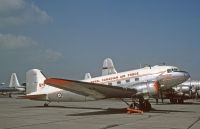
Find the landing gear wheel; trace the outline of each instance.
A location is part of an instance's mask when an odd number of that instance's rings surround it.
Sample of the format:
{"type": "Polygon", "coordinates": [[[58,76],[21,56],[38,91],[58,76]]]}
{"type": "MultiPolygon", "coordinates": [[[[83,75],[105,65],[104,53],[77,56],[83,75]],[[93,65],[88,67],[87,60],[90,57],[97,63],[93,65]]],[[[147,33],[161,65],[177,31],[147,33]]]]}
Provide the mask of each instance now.
{"type": "Polygon", "coordinates": [[[44,107],[48,107],[48,104],[46,103],[45,102],[44,107]]]}
{"type": "Polygon", "coordinates": [[[10,99],[11,97],[12,99],[12,94],[11,93],[8,94],[10,99]]]}
{"type": "Polygon", "coordinates": [[[140,104],[139,109],[144,111],[147,112],[151,110],[151,105],[149,101],[147,100],[145,100],[139,104],[139,106],[140,104]]]}
{"type": "Polygon", "coordinates": [[[198,92],[197,90],[195,97],[197,100],[200,96],[198,92]]]}
{"type": "Polygon", "coordinates": [[[151,105],[149,101],[148,100],[144,100],[144,98],[139,98],[139,109],[144,111],[147,112],[151,110],[151,105]]]}
{"type": "Polygon", "coordinates": [[[185,103],[184,102],[184,100],[182,99],[178,99],[178,103],[181,104],[185,103]]]}
{"type": "Polygon", "coordinates": [[[178,100],[176,99],[171,98],[170,101],[171,104],[176,104],[178,100]]]}
{"type": "Polygon", "coordinates": [[[158,98],[156,98],[156,104],[158,104],[158,98]]]}
{"type": "Polygon", "coordinates": [[[145,100],[145,111],[150,111],[152,107],[151,106],[150,102],[147,100],[145,100]]]}
{"type": "Polygon", "coordinates": [[[173,99],[170,99],[170,103],[173,104],[174,103],[173,99]]]}

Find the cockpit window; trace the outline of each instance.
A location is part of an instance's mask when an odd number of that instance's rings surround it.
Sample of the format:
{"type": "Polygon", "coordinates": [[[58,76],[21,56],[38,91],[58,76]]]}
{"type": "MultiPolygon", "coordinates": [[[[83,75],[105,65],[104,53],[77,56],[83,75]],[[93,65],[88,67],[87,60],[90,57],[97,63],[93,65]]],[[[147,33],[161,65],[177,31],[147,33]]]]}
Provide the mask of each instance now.
{"type": "Polygon", "coordinates": [[[176,68],[175,67],[173,71],[175,71],[175,72],[180,70],[176,68]]]}
{"type": "Polygon", "coordinates": [[[180,70],[176,68],[171,68],[173,69],[167,69],[167,73],[174,72],[176,72],[180,70]]]}
{"type": "Polygon", "coordinates": [[[168,73],[172,72],[172,69],[167,69],[167,73],[168,73]]]}

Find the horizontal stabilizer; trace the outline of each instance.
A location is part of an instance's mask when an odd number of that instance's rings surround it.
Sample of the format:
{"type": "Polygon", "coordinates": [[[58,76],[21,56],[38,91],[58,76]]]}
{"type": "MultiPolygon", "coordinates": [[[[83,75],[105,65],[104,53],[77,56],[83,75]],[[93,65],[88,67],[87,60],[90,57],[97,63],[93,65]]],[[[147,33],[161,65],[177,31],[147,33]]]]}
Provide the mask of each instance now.
{"type": "Polygon", "coordinates": [[[16,98],[21,99],[25,99],[38,100],[42,100],[46,99],[46,94],[38,94],[34,95],[29,95],[19,96],[16,98]]]}

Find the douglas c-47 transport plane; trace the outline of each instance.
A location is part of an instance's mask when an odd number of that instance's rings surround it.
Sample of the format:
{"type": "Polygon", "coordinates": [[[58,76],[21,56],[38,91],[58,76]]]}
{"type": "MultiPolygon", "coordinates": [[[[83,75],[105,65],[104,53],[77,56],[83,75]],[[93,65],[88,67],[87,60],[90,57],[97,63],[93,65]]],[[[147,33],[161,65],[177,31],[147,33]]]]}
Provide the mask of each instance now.
{"type": "Polygon", "coordinates": [[[147,99],[151,96],[157,96],[160,89],[167,89],[182,83],[187,80],[190,76],[186,71],[180,71],[177,67],[171,66],[158,66],[158,65],[151,67],[146,67],[139,69],[119,73],[115,73],[98,77],[91,78],[90,74],[86,76],[86,79],[82,80],[73,80],[54,78],[46,78],[39,69],[35,69],[29,70],[26,74],[26,95],[19,98],[23,98],[37,100],[41,100],[49,102],[44,104],[44,106],[48,106],[48,103],[53,102],[59,102],[64,101],[62,102],[79,101],[86,101],[103,99],[110,98],[121,98],[123,101],[123,98],[129,98],[138,100],[139,101],[134,101],[134,105],[139,109],[144,111],[148,111],[151,109],[151,105],[147,99]]]}

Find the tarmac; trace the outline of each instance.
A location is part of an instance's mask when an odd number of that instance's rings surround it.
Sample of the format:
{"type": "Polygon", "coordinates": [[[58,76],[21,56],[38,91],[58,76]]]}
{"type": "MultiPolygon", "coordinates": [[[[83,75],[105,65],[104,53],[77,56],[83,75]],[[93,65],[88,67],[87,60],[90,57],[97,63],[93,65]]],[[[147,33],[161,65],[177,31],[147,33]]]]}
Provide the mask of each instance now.
{"type": "Polygon", "coordinates": [[[9,98],[0,98],[0,129],[200,129],[200,101],[189,100],[184,104],[171,104],[167,101],[163,104],[156,104],[152,100],[152,111],[141,114],[127,114],[126,107],[128,106],[120,100],[112,99],[96,101],[84,102],[76,102],[54,103],[50,103],[49,107],[43,107],[44,102],[9,98]]]}

